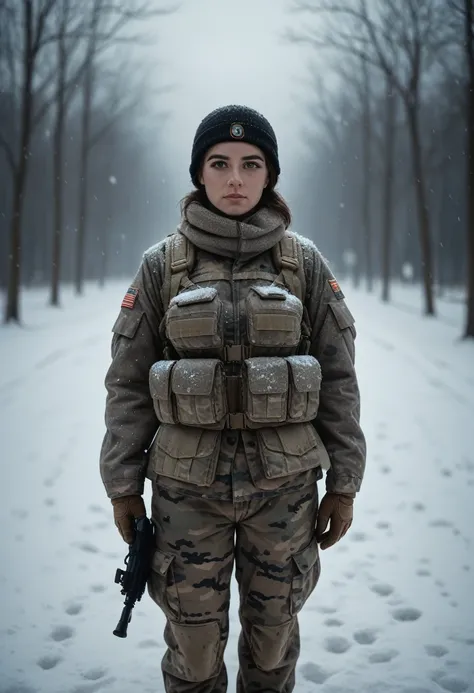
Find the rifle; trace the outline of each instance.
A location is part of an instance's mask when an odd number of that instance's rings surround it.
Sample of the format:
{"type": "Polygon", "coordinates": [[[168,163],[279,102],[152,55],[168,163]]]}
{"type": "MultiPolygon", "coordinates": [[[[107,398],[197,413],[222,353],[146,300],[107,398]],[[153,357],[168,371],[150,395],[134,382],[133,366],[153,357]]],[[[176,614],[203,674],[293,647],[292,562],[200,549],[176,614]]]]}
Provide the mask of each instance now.
{"type": "Polygon", "coordinates": [[[117,569],[114,582],[122,586],[121,594],[125,595],[124,607],[116,629],[112,633],[118,637],[126,638],[128,625],[131,620],[131,614],[136,602],[140,600],[144,592],[151,569],[151,561],[155,545],[154,538],[154,526],[147,516],[135,519],[135,535],[134,540],[129,546],[129,552],[124,560],[127,570],[117,569]]]}

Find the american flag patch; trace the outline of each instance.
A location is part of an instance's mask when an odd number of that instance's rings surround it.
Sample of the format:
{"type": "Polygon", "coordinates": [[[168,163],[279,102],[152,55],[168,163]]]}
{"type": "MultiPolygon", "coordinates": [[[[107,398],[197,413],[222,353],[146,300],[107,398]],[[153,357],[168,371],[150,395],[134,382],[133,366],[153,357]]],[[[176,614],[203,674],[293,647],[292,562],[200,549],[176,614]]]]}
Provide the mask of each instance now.
{"type": "Polygon", "coordinates": [[[138,288],[131,286],[127,291],[124,297],[122,302],[121,307],[126,308],[133,309],[135,302],[139,292],[138,288]]]}
{"type": "Polygon", "coordinates": [[[332,280],[328,280],[329,284],[335,295],[338,300],[344,299],[345,297],[336,279],[330,279],[332,280]]]}

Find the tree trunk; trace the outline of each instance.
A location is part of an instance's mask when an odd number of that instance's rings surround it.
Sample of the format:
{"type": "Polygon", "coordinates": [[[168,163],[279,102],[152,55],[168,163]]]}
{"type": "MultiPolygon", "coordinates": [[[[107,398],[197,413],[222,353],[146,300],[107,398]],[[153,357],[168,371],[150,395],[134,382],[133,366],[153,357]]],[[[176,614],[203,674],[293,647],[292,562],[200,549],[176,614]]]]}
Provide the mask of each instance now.
{"type": "Polygon", "coordinates": [[[370,293],[373,289],[372,247],[371,220],[371,141],[371,116],[370,93],[369,79],[367,62],[362,59],[363,81],[363,118],[362,127],[363,167],[364,171],[363,190],[363,205],[362,214],[363,232],[362,236],[364,241],[361,245],[365,245],[365,264],[367,289],[370,293]]]}
{"type": "Polygon", "coordinates": [[[427,207],[420,135],[418,119],[418,110],[416,100],[411,101],[409,98],[405,101],[412,148],[414,181],[418,214],[418,222],[421,256],[425,303],[425,315],[434,315],[433,284],[433,267],[430,228],[430,221],[427,207]]]}
{"type": "Polygon", "coordinates": [[[386,78],[386,87],[385,104],[386,108],[385,115],[385,164],[383,198],[383,223],[382,252],[382,279],[383,283],[382,294],[382,300],[387,303],[390,299],[391,259],[392,235],[392,204],[395,134],[396,112],[397,98],[393,86],[389,77],[386,78]]]}
{"type": "Polygon", "coordinates": [[[105,285],[106,273],[107,269],[108,231],[108,220],[103,226],[101,230],[101,256],[99,272],[99,287],[103,289],[105,285]]]}
{"type": "Polygon", "coordinates": [[[86,243],[87,217],[88,168],[90,133],[90,123],[94,77],[94,58],[96,47],[97,24],[99,15],[95,13],[91,23],[91,35],[89,41],[87,61],[84,78],[82,118],[82,131],[79,184],[79,218],[77,228],[77,246],[76,253],[75,286],[77,295],[83,294],[84,270],[84,259],[86,243]]]}
{"type": "Polygon", "coordinates": [[[464,338],[474,338],[474,25],[474,12],[472,0],[465,0],[466,44],[468,63],[468,79],[466,99],[467,103],[467,220],[466,226],[467,240],[467,311],[464,338]]]}
{"type": "Polygon", "coordinates": [[[5,322],[13,321],[20,322],[19,298],[21,271],[21,227],[24,195],[28,164],[29,148],[32,125],[32,83],[35,55],[32,49],[32,35],[33,17],[31,2],[25,2],[25,34],[24,38],[25,48],[23,59],[23,81],[21,115],[21,134],[19,159],[14,179],[10,242],[9,266],[7,296],[4,319],[5,322]]]}
{"type": "Polygon", "coordinates": [[[50,305],[59,307],[59,293],[62,241],[62,227],[63,223],[62,206],[63,152],[63,140],[65,113],[65,96],[66,60],[67,60],[64,36],[65,26],[63,18],[58,45],[58,74],[57,97],[57,108],[54,141],[53,165],[54,215],[54,228],[52,250],[52,261],[50,305]]]}

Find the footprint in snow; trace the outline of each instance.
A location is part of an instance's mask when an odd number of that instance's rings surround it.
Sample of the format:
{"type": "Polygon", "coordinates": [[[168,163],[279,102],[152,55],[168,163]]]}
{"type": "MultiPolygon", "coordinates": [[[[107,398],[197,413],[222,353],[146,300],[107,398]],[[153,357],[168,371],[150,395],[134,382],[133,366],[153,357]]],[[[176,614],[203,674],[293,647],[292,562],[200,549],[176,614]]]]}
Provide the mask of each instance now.
{"type": "Polygon", "coordinates": [[[452,523],[451,522],[447,520],[442,518],[438,518],[438,519],[433,520],[428,523],[430,527],[444,527],[449,528],[447,527],[452,527],[452,523]]]}
{"type": "Polygon", "coordinates": [[[77,615],[81,612],[83,608],[83,604],[79,602],[72,602],[66,606],[65,611],[68,615],[77,615]]]}
{"type": "Polygon", "coordinates": [[[95,693],[100,690],[116,681],[116,677],[109,677],[105,679],[103,678],[98,681],[87,683],[80,684],[71,689],[67,693],[95,693]]]}
{"type": "Polygon", "coordinates": [[[324,669],[318,665],[311,662],[307,662],[300,667],[301,673],[304,679],[318,685],[323,684],[332,674],[328,672],[324,669]]]}
{"type": "Polygon", "coordinates": [[[443,671],[438,671],[433,674],[431,678],[441,689],[450,693],[462,693],[468,690],[469,686],[468,682],[461,678],[443,671]]]}
{"type": "Polygon", "coordinates": [[[92,681],[96,681],[104,677],[107,672],[105,668],[97,667],[96,668],[92,668],[81,674],[85,679],[92,681]]]}
{"type": "Polygon", "coordinates": [[[337,612],[337,608],[333,607],[325,606],[317,606],[315,610],[322,614],[333,614],[337,612]]]}
{"type": "Polygon", "coordinates": [[[99,549],[96,546],[89,542],[79,542],[75,544],[77,548],[78,548],[83,551],[89,553],[99,553],[99,549]]]}
{"type": "Polygon", "coordinates": [[[431,575],[431,571],[425,568],[421,568],[416,571],[416,574],[421,577],[430,577],[431,575]]]}
{"type": "Polygon", "coordinates": [[[375,526],[377,529],[386,530],[391,528],[391,524],[389,522],[385,521],[380,521],[376,523],[375,526]]]}
{"type": "Polygon", "coordinates": [[[392,611],[392,615],[395,620],[401,622],[409,622],[417,620],[421,617],[422,613],[421,611],[415,608],[407,607],[401,607],[392,611]]]}
{"type": "Polygon", "coordinates": [[[373,664],[381,663],[385,663],[390,661],[400,654],[398,651],[393,649],[386,649],[388,650],[383,650],[376,652],[371,653],[368,658],[368,661],[373,664]]]}
{"type": "Polygon", "coordinates": [[[29,514],[27,510],[21,509],[13,509],[11,513],[12,516],[19,519],[24,519],[29,516],[27,515],[29,514]]]}
{"type": "Polygon", "coordinates": [[[354,640],[359,644],[364,645],[370,645],[374,643],[377,639],[377,635],[375,629],[366,628],[368,629],[363,629],[356,631],[353,635],[354,640]]]}
{"type": "Polygon", "coordinates": [[[391,473],[392,471],[391,467],[388,466],[388,465],[384,465],[380,467],[380,472],[385,475],[391,473]]]}
{"type": "Polygon", "coordinates": [[[413,509],[418,512],[420,512],[426,510],[426,506],[422,503],[420,502],[415,502],[413,505],[413,509]]]}
{"type": "Polygon", "coordinates": [[[55,505],[56,504],[56,500],[53,498],[47,497],[49,498],[45,498],[44,503],[47,506],[51,507],[55,505]]]}
{"type": "Polygon", "coordinates": [[[96,513],[105,514],[109,515],[108,514],[104,507],[101,506],[96,504],[91,504],[88,509],[92,512],[96,513]]]}
{"type": "Polygon", "coordinates": [[[51,655],[46,655],[40,658],[37,662],[38,666],[44,670],[49,670],[55,667],[58,663],[62,661],[62,658],[58,655],[53,655],[49,654],[51,655]]]}
{"type": "Polygon", "coordinates": [[[101,584],[94,584],[90,586],[90,591],[96,593],[101,593],[105,591],[106,590],[106,586],[101,584]]]}
{"type": "Polygon", "coordinates": [[[394,587],[388,584],[384,583],[377,583],[369,587],[371,590],[380,596],[386,596],[384,597],[391,595],[394,591],[394,587]]]}
{"type": "Polygon", "coordinates": [[[50,635],[51,639],[57,642],[61,642],[72,638],[75,633],[74,629],[69,626],[65,625],[60,625],[54,627],[50,635]]]}
{"type": "Polygon", "coordinates": [[[439,658],[444,656],[448,653],[448,649],[441,645],[433,645],[427,644],[424,649],[429,656],[439,658]]]}
{"type": "Polygon", "coordinates": [[[349,539],[354,542],[363,542],[367,541],[368,537],[366,533],[358,531],[354,531],[356,532],[350,532],[348,535],[349,539]]]}
{"type": "Polygon", "coordinates": [[[448,478],[453,476],[452,470],[451,470],[447,468],[443,468],[440,470],[440,474],[444,477],[446,477],[448,478]]]}
{"type": "Polygon", "coordinates": [[[339,619],[335,618],[329,618],[324,621],[324,625],[328,627],[339,627],[344,625],[343,621],[339,619]]]}
{"type": "Polygon", "coordinates": [[[38,689],[34,688],[22,683],[14,683],[9,685],[5,688],[0,688],[0,693],[38,693],[38,689]]]}
{"type": "Polygon", "coordinates": [[[162,649],[163,646],[157,641],[153,639],[148,639],[142,641],[138,643],[138,647],[141,649],[150,649],[155,648],[162,649]]]}
{"type": "Polygon", "coordinates": [[[344,653],[351,647],[351,643],[345,638],[340,636],[333,636],[325,639],[324,644],[326,651],[336,654],[340,654],[344,653]]]}

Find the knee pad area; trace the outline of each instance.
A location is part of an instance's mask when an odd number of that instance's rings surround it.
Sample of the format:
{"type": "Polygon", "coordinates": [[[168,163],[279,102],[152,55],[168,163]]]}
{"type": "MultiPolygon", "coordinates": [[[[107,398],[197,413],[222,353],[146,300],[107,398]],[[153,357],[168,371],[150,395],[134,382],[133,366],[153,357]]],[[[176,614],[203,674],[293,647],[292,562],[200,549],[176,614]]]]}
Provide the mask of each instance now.
{"type": "Polygon", "coordinates": [[[173,651],[171,657],[174,673],[187,681],[202,682],[217,674],[221,639],[220,624],[216,621],[200,624],[188,624],[169,621],[169,625],[175,641],[176,647],[173,651]]]}
{"type": "Polygon", "coordinates": [[[277,625],[267,626],[252,624],[250,632],[250,646],[255,665],[260,669],[264,671],[269,671],[279,666],[285,657],[289,646],[291,642],[296,622],[296,618],[294,617],[287,621],[277,625]]]}

